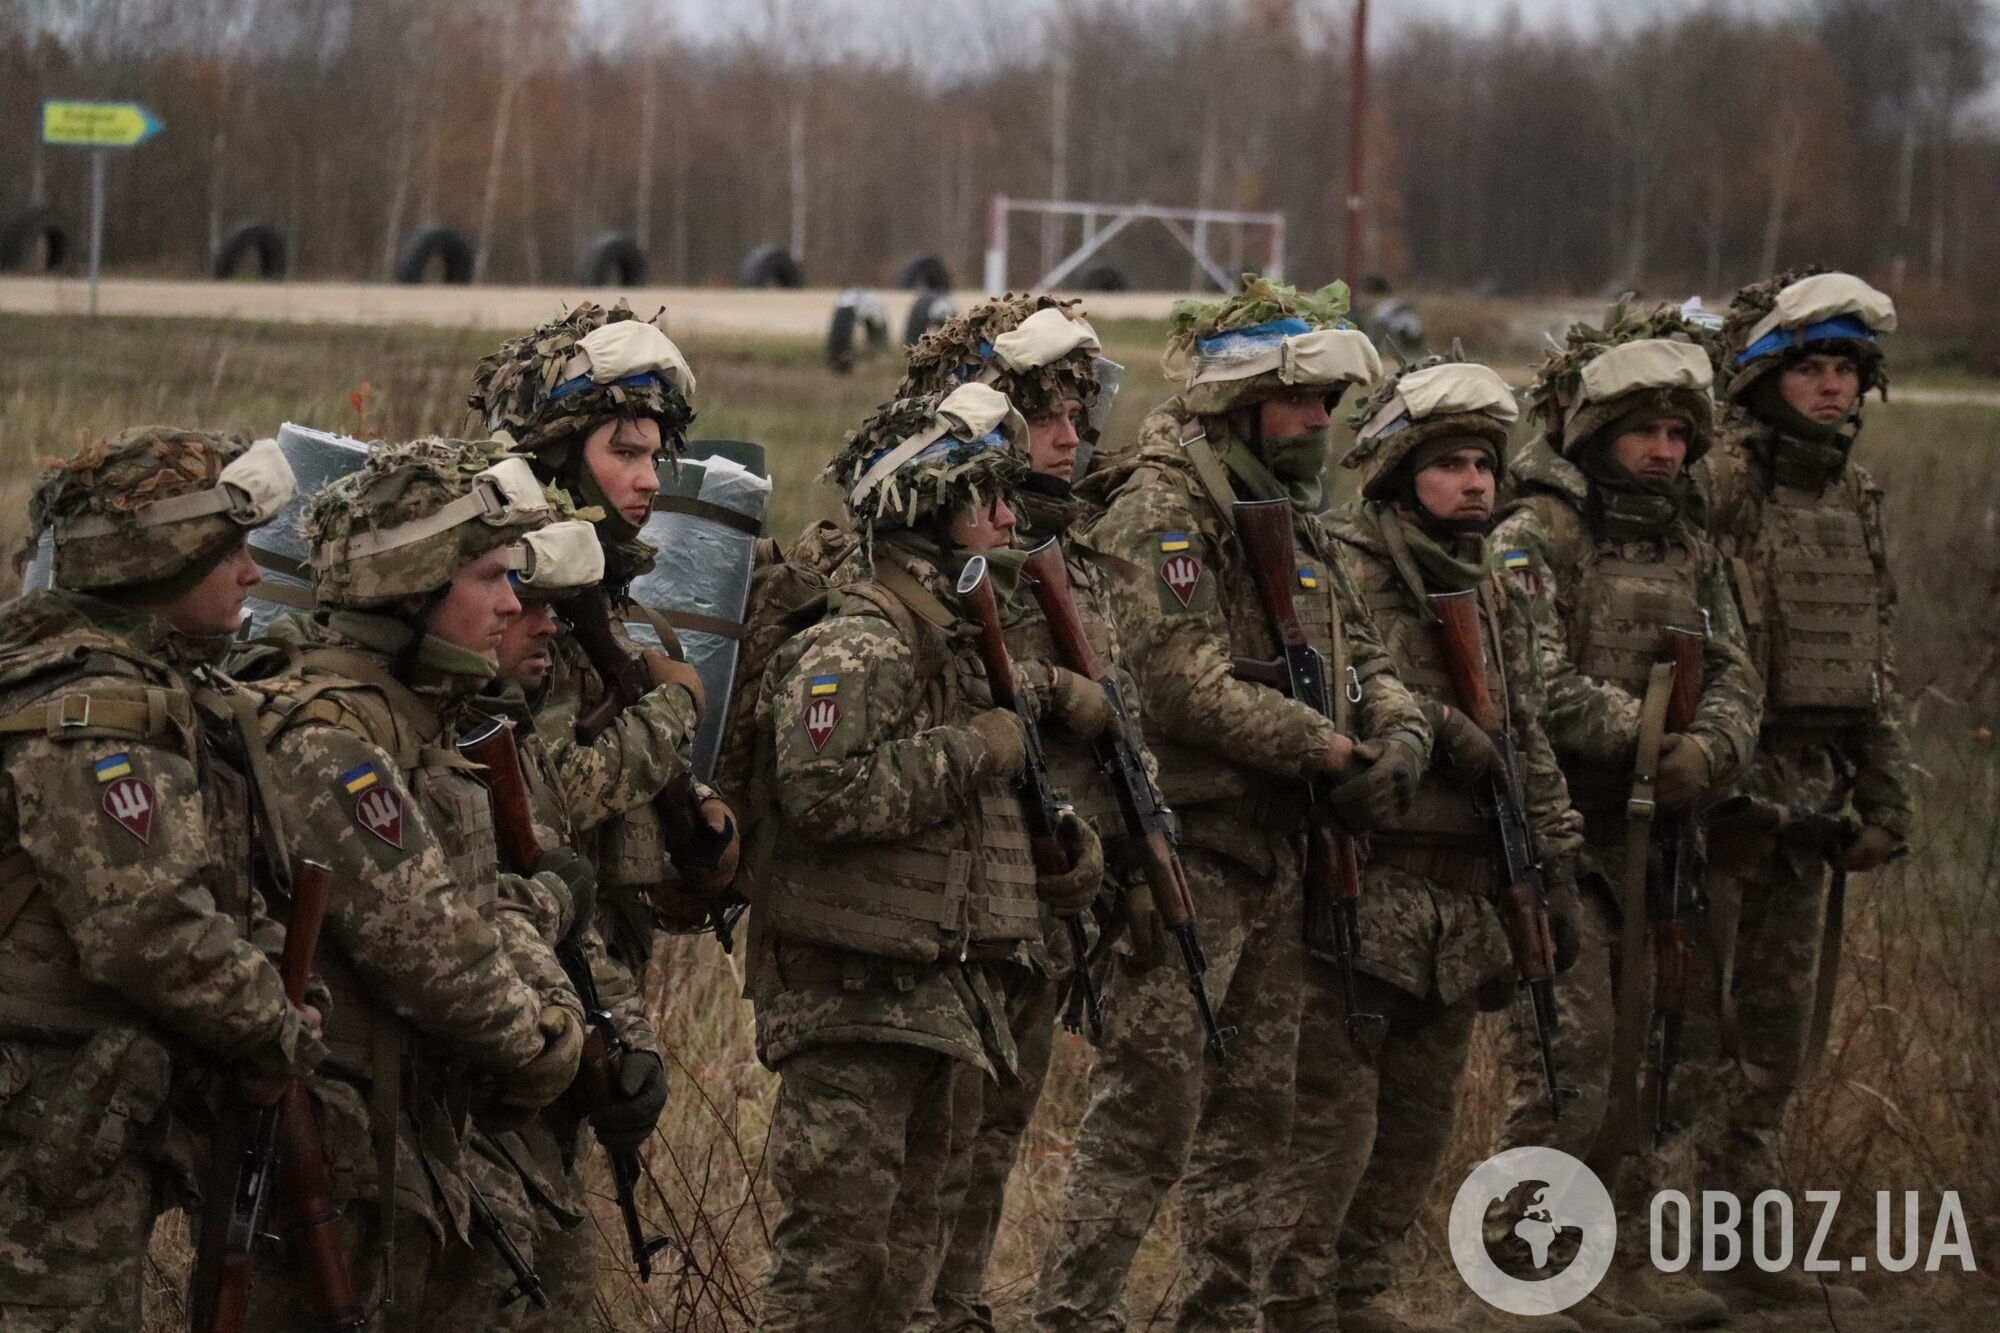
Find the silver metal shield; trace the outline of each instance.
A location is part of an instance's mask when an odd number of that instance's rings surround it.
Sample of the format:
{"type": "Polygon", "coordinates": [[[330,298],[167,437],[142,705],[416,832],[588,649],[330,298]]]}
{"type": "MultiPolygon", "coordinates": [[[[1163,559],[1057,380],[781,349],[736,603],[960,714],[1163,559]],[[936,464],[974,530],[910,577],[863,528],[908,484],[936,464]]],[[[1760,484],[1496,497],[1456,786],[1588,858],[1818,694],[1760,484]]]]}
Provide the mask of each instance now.
{"type": "MultiPolygon", "coordinates": [[[[633,582],[631,597],[673,623],[688,659],[702,678],[708,704],[695,741],[694,770],[704,781],[713,773],[737,663],[757,541],[764,531],[772,490],[762,446],[742,441],[689,440],[678,468],[663,464],[653,512],[640,535],[658,551],[654,568],[633,582]]],[[[660,640],[649,624],[628,623],[628,631],[640,642],[656,646],[660,640]]]]}
{"type": "Polygon", "coordinates": [[[1099,391],[1087,414],[1085,437],[1080,443],[1072,471],[1072,482],[1081,482],[1088,474],[1092,457],[1100,446],[1105,430],[1114,408],[1125,367],[1100,354],[1096,357],[1094,366],[1099,382],[1099,391]]]}
{"type": "Polygon", "coordinates": [[[279,429],[278,443],[298,482],[295,496],[270,523],[251,532],[247,543],[265,578],[246,600],[245,637],[256,638],[266,633],[274,621],[287,614],[310,611],[313,604],[312,581],[306,562],[309,551],[301,529],[306,506],[326,485],[358,469],[367,458],[368,443],[287,422],[279,429]]]}

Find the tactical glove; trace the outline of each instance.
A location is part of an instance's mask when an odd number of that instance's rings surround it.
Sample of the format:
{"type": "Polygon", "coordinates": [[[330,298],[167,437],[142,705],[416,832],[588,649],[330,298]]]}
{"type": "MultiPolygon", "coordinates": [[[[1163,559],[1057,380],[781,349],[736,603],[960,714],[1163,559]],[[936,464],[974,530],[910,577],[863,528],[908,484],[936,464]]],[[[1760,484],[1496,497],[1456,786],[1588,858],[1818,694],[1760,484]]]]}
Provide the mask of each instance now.
{"type": "Polygon", "coordinates": [[[1308,757],[1304,771],[1307,776],[1317,776],[1346,772],[1352,767],[1355,744],[1352,738],[1342,733],[1336,733],[1332,741],[1324,748],[1308,757]]]}
{"type": "Polygon", "coordinates": [[[1104,861],[1102,844],[1094,829],[1073,812],[1065,810],[1058,826],[1057,835],[1069,859],[1071,869],[1059,875],[1037,874],[1036,897],[1058,917],[1074,916],[1088,909],[1095,898],[1103,879],[1104,861]]]}
{"type": "Polygon", "coordinates": [[[1439,761],[1460,779],[1471,782],[1500,773],[1501,757],[1491,738],[1464,712],[1441,705],[1434,721],[1434,762],[1439,761]]]}
{"type": "Polygon", "coordinates": [[[596,873],[588,861],[568,847],[558,846],[545,850],[535,869],[536,875],[553,875],[567,892],[569,907],[562,938],[565,943],[574,938],[593,920],[598,886],[596,873]]]}
{"type": "Polygon", "coordinates": [[[691,695],[698,716],[705,710],[705,691],[700,676],[693,666],[685,662],[676,660],[657,650],[642,649],[641,656],[655,687],[674,685],[682,687],[691,695]]]}
{"type": "Polygon", "coordinates": [[[1694,803],[1710,786],[1709,764],[1703,748],[1691,737],[1681,734],[1671,734],[1665,737],[1657,767],[1654,796],[1657,807],[1664,811],[1681,810],[1694,803]]]}
{"type": "Polygon", "coordinates": [[[1087,740],[1101,736],[1113,723],[1115,715],[1102,685],[1070,670],[1052,665],[1049,669],[1051,678],[1048,690],[1049,712],[1075,736],[1087,740]]]}
{"type": "Polygon", "coordinates": [[[538,1110],[554,1102],[574,1080],[583,1045],[584,1035],[577,1018],[565,1008],[548,1006],[542,1010],[538,1027],[545,1040],[542,1050],[525,1064],[502,1076],[499,1086],[499,1100],[503,1105],[531,1111],[538,1110]]]}
{"type": "Polygon", "coordinates": [[[657,1055],[647,1051],[628,1051],[623,1061],[614,1101],[592,1113],[590,1119],[595,1135],[607,1150],[617,1151],[637,1148],[649,1138],[656,1126],[667,1096],[668,1083],[663,1063],[657,1055]]]}
{"type": "Polygon", "coordinates": [[[1865,826],[1856,839],[1835,862],[1836,869],[1856,873],[1875,870],[1892,858],[1903,843],[1903,838],[1882,826],[1865,826]]]}
{"type": "Polygon", "coordinates": [[[1019,777],[1025,769],[1026,761],[1025,729],[1021,721],[1011,710],[995,708],[985,710],[973,716],[968,725],[977,733],[993,763],[993,775],[1007,779],[1019,777]]]}
{"type": "Polygon", "coordinates": [[[1366,766],[1333,788],[1329,800],[1334,813],[1352,833],[1370,832],[1386,826],[1409,810],[1419,775],[1418,756],[1412,747],[1398,738],[1385,741],[1368,741],[1354,747],[1354,758],[1366,766]]]}
{"type": "Polygon", "coordinates": [[[726,832],[727,840],[712,862],[698,865],[677,864],[681,880],[680,887],[684,892],[712,899],[727,894],[734,884],[739,866],[741,850],[740,827],[729,804],[703,787],[697,803],[698,816],[709,832],[719,837],[726,832]]]}

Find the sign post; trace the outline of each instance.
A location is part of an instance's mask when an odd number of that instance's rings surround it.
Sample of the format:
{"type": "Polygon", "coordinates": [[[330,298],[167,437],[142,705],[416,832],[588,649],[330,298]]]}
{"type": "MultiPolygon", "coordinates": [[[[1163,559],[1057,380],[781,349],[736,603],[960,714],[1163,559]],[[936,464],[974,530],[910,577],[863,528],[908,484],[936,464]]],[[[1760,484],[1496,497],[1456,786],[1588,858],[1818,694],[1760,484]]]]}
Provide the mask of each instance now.
{"type": "Polygon", "coordinates": [[[130,148],[150,138],[163,128],[162,122],[145,108],[129,103],[100,103],[50,100],[43,103],[42,141],[48,144],[83,147],[91,149],[91,221],[89,251],[89,314],[94,318],[98,315],[104,208],[106,149],[130,148]]]}

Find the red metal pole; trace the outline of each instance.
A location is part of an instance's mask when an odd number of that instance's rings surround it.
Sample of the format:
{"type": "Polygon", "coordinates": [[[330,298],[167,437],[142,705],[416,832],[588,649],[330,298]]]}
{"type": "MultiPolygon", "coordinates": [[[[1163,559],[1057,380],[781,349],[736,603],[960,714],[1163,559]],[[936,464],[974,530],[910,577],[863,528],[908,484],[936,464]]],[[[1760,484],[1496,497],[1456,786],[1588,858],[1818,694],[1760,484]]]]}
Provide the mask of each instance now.
{"type": "Polygon", "coordinates": [[[1366,45],[1368,0],[1355,0],[1354,20],[1350,59],[1350,99],[1347,174],[1344,222],[1343,268],[1349,282],[1358,284],[1365,278],[1361,228],[1363,201],[1365,126],[1368,64],[1366,45]]]}

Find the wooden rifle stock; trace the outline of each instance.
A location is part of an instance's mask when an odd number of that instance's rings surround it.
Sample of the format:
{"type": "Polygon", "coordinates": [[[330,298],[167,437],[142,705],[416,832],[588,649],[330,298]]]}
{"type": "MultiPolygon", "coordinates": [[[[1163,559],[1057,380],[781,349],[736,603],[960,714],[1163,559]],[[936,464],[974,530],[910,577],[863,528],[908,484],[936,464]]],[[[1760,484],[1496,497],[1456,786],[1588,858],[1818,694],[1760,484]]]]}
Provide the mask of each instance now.
{"type": "MultiPolygon", "coordinates": [[[[1691,927],[1695,911],[1701,849],[1698,825],[1692,812],[1683,810],[1660,815],[1655,826],[1662,850],[1662,876],[1655,893],[1652,925],[1655,969],[1654,1004],[1657,1056],[1653,1094],[1653,1124],[1656,1143],[1664,1140],[1671,1130],[1670,1084],[1680,1056],[1693,954],[1691,927]]],[[[1666,631],[1672,674],[1663,727],[1666,734],[1685,734],[1692,725],[1698,709],[1703,680],[1705,633],[1671,626],[1666,631]]]]}
{"type": "MultiPolygon", "coordinates": [[[[1170,836],[1169,814],[1143,765],[1135,729],[1113,674],[1091,646],[1077,607],[1063,550],[1053,538],[1029,553],[1024,565],[1051,636],[1060,665],[1099,684],[1114,709],[1114,727],[1096,742],[1100,767],[1113,782],[1128,842],[1142,869],[1162,925],[1177,938],[1193,997],[1210,1046],[1220,1060],[1225,1054],[1227,1033],[1218,1027],[1203,981],[1207,963],[1199,942],[1196,911],[1182,865],[1170,836]]],[[[1083,949],[1081,922],[1072,925],[1073,944],[1083,949]]]]}

